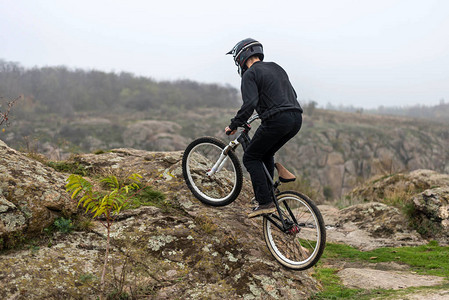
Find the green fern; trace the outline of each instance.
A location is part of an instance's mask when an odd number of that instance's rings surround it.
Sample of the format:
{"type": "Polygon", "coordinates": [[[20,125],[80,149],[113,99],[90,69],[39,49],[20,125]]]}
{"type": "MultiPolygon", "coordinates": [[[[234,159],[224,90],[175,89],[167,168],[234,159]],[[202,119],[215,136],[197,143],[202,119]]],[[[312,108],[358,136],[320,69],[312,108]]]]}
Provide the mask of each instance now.
{"type": "Polygon", "coordinates": [[[80,175],[72,174],[67,178],[66,190],[71,194],[71,198],[74,199],[80,196],[81,197],[78,201],[78,206],[82,206],[85,210],[86,213],[91,212],[94,218],[104,215],[107,218],[120,213],[120,211],[128,206],[128,201],[131,196],[129,195],[130,191],[137,191],[140,187],[140,183],[141,175],[135,173],[127,178],[130,182],[129,184],[121,184],[116,176],[112,175],[101,179],[100,182],[105,183],[109,190],[108,193],[102,193],[99,191],[94,191],[91,183],[80,175]]]}
{"type": "Polygon", "coordinates": [[[67,180],[66,189],[71,195],[72,200],[79,197],[78,206],[82,205],[85,210],[93,214],[93,219],[104,215],[104,220],[100,220],[107,230],[107,237],[105,257],[103,267],[101,279],[101,291],[104,292],[106,268],[109,254],[110,242],[110,234],[112,225],[115,218],[121,210],[129,205],[129,201],[139,192],[141,175],[135,173],[127,178],[129,182],[128,184],[120,183],[116,176],[112,175],[101,179],[100,182],[104,183],[109,189],[107,192],[103,192],[94,190],[93,186],[90,182],[79,175],[73,174],[69,176],[67,180]],[[131,191],[135,191],[133,195],[129,195],[131,191]]]}

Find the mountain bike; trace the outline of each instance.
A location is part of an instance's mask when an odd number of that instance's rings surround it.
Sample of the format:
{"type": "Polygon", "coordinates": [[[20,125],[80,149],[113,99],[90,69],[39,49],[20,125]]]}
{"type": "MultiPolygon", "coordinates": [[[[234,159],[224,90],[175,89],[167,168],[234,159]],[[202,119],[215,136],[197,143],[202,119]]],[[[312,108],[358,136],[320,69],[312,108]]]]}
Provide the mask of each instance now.
{"type": "MultiPolygon", "coordinates": [[[[272,186],[273,197],[277,212],[263,215],[263,233],[266,244],[273,257],[281,264],[289,269],[304,270],[316,265],[324,250],[326,238],[325,225],[320,211],[311,199],[302,193],[294,191],[279,191],[280,182],[290,181],[295,179],[286,180],[280,176],[278,180],[274,181],[264,164],[265,173],[272,186]]],[[[233,202],[238,196],[242,189],[243,179],[242,167],[235,153],[236,148],[240,145],[245,149],[250,141],[249,131],[251,130],[251,123],[260,118],[255,114],[245,123],[235,139],[226,144],[220,140],[212,137],[200,137],[189,144],[183,154],[182,166],[183,176],[187,185],[195,197],[203,203],[212,206],[224,206],[233,202]]]]}

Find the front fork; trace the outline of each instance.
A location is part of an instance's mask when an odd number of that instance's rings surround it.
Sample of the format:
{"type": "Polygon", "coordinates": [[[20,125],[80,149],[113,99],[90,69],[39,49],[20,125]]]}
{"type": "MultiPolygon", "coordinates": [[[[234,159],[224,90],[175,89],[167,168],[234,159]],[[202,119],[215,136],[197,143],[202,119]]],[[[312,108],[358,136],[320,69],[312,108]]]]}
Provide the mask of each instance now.
{"type": "Polygon", "coordinates": [[[230,142],[222,151],[218,159],[212,168],[207,172],[206,173],[207,176],[211,176],[220,171],[223,167],[229,157],[228,156],[228,152],[236,148],[240,143],[238,140],[240,138],[236,138],[235,140],[230,141],[230,142]]]}

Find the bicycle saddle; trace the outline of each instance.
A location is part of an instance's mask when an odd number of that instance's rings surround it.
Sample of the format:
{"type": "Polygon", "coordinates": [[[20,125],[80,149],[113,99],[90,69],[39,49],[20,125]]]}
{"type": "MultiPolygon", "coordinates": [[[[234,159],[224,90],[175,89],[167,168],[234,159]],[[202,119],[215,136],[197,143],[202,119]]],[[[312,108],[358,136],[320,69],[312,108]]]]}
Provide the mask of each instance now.
{"type": "Polygon", "coordinates": [[[275,166],[278,172],[280,182],[284,183],[291,182],[295,181],[296,179],[295,175],[290,172],[283,166],[279,163],[275,163],[275,166]]]}

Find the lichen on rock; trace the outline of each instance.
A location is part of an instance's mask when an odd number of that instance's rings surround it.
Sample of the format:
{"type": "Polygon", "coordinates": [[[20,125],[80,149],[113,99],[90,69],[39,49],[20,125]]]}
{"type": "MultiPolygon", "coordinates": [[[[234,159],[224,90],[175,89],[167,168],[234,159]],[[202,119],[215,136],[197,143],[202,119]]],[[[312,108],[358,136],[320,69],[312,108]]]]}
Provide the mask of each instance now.
{"type": "MultiPolygon", "coordinates": [[[[260,299],[291,299],[306,298],[319,290],[319,283],[307,272],[291,272],[275,262],[267,249],[263,239],[260,221],[247,219],[246,211],[250,209],[251,185],[247,180],[239,198],[233,203],[225,207],[208,207],[196,200],[186,186],[181,171],[182,152],[153,152],[131,149],[114,149],[110,152],[99,154],[84,154],[70,159],[91,172],[101,172],[113,168],[125,173],[130,172],[142,174],[144,181],[166,195],[164,207],[141,207],[135,210],[123,212],[123,216],[117,219],[112,228],[112,250],[107,281],[111,292],[117,284],[112,274],[119,274],[124,269],[126,273],[125,290],[130,296],[131,290],[140,292],[140,296],[152,299],[172,299],[180,297],[188,299],[260,299]]],[[[95,292],[88,287],[97,285],[105,247],[105,228],[98,222],[94,222],[94,233],[78,232],[66,236],[58,235],[52,239],[51,246],[44,242],[30,250],[13,251],[0,259],[0,285],[5,288],[0,292],[1,298],[7,298],[17,293],[27,292],[35,288],[36,292],[30,298],[48,297],[95,299],[95,292]],[[47,279],[39,283],[39,273],[47,279]],[[27,271],[26,265],[34,266],[27,271]],[[9,272],[6,278],[2,272],[9,272]]],[[[35,193],[50,213],[65,206],[58,206],[64,197],[50,192],[58,189],[37,190],[33,185],[35,193]],[[49,201],[54,198],[59,200],[54,203],[49,201]]],[[[40,165],[52,176],[53,187],[63,187],[64,176],[40,165]]],[[[8,213],[18,204],[7,199],[0,202],[0,207],[8,213]]],[[[27,196],[27,186],[21,186],[27,196]]],[[[34,209],[29,214],[36,214],[34,209]]],[[[2,190],[7,191],[2,184],[2,190]]]]}
{"type": "Polygon", "coordinates": [[[76,204],[65,191],[65,176],[46,166],[39,162],[29,158],[23,154],[8,147],[4,142],[0,141],[0,168],[2,171],[0,174],[0,237],[6,238],[17,233],[26,235],[41,232],[42,229],[52,224],[55,219],[63,214],[69,215],[75,212],[76,208],[76,204]]]}

